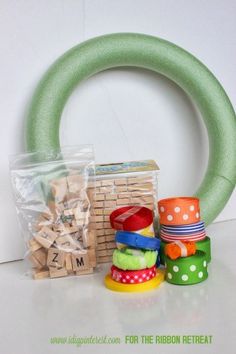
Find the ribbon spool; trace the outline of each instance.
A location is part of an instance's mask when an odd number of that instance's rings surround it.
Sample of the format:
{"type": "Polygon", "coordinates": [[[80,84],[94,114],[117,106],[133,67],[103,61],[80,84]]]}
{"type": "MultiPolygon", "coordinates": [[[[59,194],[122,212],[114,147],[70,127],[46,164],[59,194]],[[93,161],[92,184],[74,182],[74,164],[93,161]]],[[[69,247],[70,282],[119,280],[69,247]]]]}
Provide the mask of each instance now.
{"type": "Polygon", "coordinates": [[[134,231],[139,231],[150,226],[153,222],[153,212],[149,209],[145,207],[137,206],[127,206],[125,207],[119,208],[113,211],[110,215],[110,221],[112,228],[116,230],[134,231]]]}
{"type": "MultiPolygon", "coordinates": [[[[204,240],[197,242],[196,243],[196,247],[198,251],[202,251],[206,253],[206,257],[207,263],[210,263],[211,261],[211,241],[210,237],[207,236],[204,240]]],[[[162,265],[164,265],[166,261],[165,250],[165,246],[170,242],[166,242],[162,240],[161,242],[160,251],[160,261],[162,265]]]]}
{"type": "MultiPolygon", "coordinates": [[[[196,248],[197,250],[205,252],[206,256],[207,263],[210,263],[211,261],[211,239],[207,236],[204,240],[194,243],[196,244],[196,248]]],[[[160,249],[160,263],[165,266],[166,258],[164,251],[166,244],[168,244],[169,243],[162,240],[161,242],[160,249]]]]}
{"type": "Polygon", "coordinates": [[[179,225],[171,226],[161,225],[161,230],[171,235],[172,234],[177,234],[181,236],[184,235],[195,234],[193,233],[201,232],[205,230],[205,225],[203,221],[201,221],[196,223],[184,225],[179,225]]]}
{"type": "Polygon", "coordinates": [[[202,251],[206,253],[206,259],[209,264],[211,261],[211,241],[210,237],[206,237],[204,240],[197,242],[196,243],[197,250],[198,250],[202,251]]]}
{"type": "Polygon", "coordinates": [[[138,250],[130,248],[124,248],[120,250],[116,249],[115,249],[113,253],[113,265],[123,270],[138,270],[146,268],[150,268],[154,266],[156,264],[158,252],[156,251],[142,250],[138,250]]]}
{"type": "Polygon", "coordinates": [[[166,244],[165,247],[164,251],[166,256],[172,259],[172,260],[177,259],[181,257],[187,257],[195,254],[196,252],[196,246],[194,242],[190,242],[174,241],[176,242],[166,244]]]}
{"type": "Polygon", "coordinates": [[[200,220],[200,214],[199,199],[192,197],[179,197],[175,198],[171,198],[163,199],[158,202],[158,207],[160,219],[160,224],[167,225],[182,225],[196,223],[200,220]]]}
{"type": "Polygon", "coordinates": [[[165,273],[163,270],[157,269],[156,272],[156,276],[152,279],[143,283],[137,284],[126,284],[120,283],[116,281],[111,278],[111,274],[107,274],[105,278],[104,279],[104,283],[107,288],[114,291],[121,292],[130,292],[128,293],[135,292],[142,292],[155,289],[156,288],[164,281],[165,273]]]}
{"type": "Polygon", "coordinates": [[[111,268],[111,275],[112,279],[118,282],[128,284],[139,284],[150,280],[156,276],[156,267],[154,266],[150,268],[146,268],[141,270],[133,271],[128,270],[126,271],[120,269],[113,265],[111,268]]]}
{"type": "Polygon", "coordinates": [[[160,232],[160,236],[163,241],[169,242],[173,242],[177,240],[193,242],[197,242],[205,239],[206,235],[206,234],[205,230],[199,233],[186,235],[172,234],[165,233],[165,232],[161,230],[160,232]]]}
{"type": "Polygon", "coordinates": [[[168,257],[166,257],[166,281],[172,284],[179,285],[190,285],[202,282],[208,277],[207,264],[206,256],[205,252],[197,251],[194,255],[189,257],[183,258],[179,258],[175,260],[172,260],[168,257]]]}
{"type": "Polygon", "coordinates": [[[151,250],[158,250],[160,247],[160,240],[156,238],[143,236],[136,233],[129,232],[123,231],[117,231],[116,233],[115,240],[116,242],[136,248],[140,249],[151,250]]]}

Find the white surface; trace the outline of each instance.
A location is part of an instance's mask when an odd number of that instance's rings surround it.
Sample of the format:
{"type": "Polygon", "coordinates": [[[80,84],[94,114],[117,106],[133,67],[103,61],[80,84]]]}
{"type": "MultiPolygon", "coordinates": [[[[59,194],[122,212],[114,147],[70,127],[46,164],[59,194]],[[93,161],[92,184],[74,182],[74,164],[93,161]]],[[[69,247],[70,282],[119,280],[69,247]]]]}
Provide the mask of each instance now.
{"type": "Polygon", "coordinates": [[[236,288],[236,265],[235,260],[236,234],[236,221],[215,224],[207,230],[212,240],[212,262],[209,269],[209,277],[205,282],[191,286],[175,286],[165,282],[156,290],[140,294],[122,294],[109,291],[103,285],[103,278],[108,266],[104,267],[101,273],[94,275],[60,279],[34,281],[23,275],[25,265],[21,262],[14,262],[0,265],[0,276],[1,280],[0,291],[1,295],[0,310],[0,352],[5,354],[80,353],[139,353],[154,352],[168,354],[222,353],[235,354],[236,308],[235,298],[236,288]],[[103,335],[120,337],[123,342],[126,335],[213,335],[213,341],[212,345],[105,345],[91,345],[78,348],[71,345],[53,345],[49,344],[51,337],[60,336],[98,336],[103,335]]]}
{"type": "MultiPolygon", "coordinates": [[[[1,118],[5,129],[1,129],[0,150],[0,193],[2,200],[0,207],[0,262],[22,257],[22,241],[20,237],[11,196],[8,174],[8,154],[23,151],[23,122],[32,93],[40,78],[52,62],[69,48],[88,38],[111,32],[141,32],[161,37],[176,43],[194,54],[207,65],[222,83],[234,105],[236,101],[236,94],[234,78],[236,73],[235,59],[236,49],[235,40],[236,26],[235,17],[236,3],[232,0],[221,1],[155,0],[88,0],[84,1],[74,0],[0,0],[0,75],[1,118]]],[[[97,75],[86,82],[77,89],[69,100],[62,117],[61,134],[61,144],[94,143],[98,162],[115,162],[124,160],[150,158],[156,159],[161,168],[159,197],[194,193],[206,169],[208,146],[205,129],[193,105],[185,94],[174,84],[162,77],[140,70],[117,69],[97,75]]],[[[230,201],[217,220],[231,219],[235,218],[236,200],[235,192],[230,201]]]]}

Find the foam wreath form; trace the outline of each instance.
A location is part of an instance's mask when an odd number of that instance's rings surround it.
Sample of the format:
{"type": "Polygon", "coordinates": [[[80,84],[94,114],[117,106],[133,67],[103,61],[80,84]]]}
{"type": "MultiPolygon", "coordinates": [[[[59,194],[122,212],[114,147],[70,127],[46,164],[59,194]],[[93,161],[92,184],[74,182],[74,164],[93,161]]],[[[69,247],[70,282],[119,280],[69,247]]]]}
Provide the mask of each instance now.
{"type": "Polygon", "coordinates": [[[209,158],[207,172],[199,188],[195,194],[200,200],[201,204],[202,218],[208,224],[216,217],[226,204],[235,186],[236,178],[236,152],[235,148],[236,134],[236,122],[234,110],[223,88],[211,72],[197,59],[189,53],[177,46],[165,40],[147,35],[132,33],[117,33],[98,37],[91,39],[76,46],[67,52],[56,61],[47,72],[38,85],[30,106],[26,128],[27,151],[53,150],[60,148],[59,136],[60,118],[66,102],[75,87],[82,81],[99,72],[112,68],[125,66],[145,68],[161,74],[174,81],[191,97],[201,113],[207,129],[209,138],[209,158]]]}

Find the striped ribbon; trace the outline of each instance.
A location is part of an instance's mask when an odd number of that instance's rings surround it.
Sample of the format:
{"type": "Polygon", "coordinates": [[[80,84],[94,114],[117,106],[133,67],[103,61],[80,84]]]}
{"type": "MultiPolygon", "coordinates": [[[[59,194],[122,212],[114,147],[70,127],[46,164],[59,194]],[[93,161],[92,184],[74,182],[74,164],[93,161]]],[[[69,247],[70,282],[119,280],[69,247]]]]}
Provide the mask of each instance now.
{"type": "Polygon", "coordinates": [[[205,225],[203,221],[202,221],[195,223],[191,224],[178,226],[179,225],[171,226],[161,225],[161,230],[162,230],[167,233],[172,234],[178,234],[182,235],[187,234],[192,234],[197,232],[201,232],[205,230],[205,225]]]}
{"type": "Polygon", "coordinates": [[[204,230],[202,233],[198,233],[189,235],[182,235],[184,236],[176,235],[171,235],[165,234],[162,230],[160,233],[160,236],[163,241],[170,242],[175,242],[176,240],[185,241],[191,241],[195,242],[203,240],[206,238],[206,233],[204,230]]]}

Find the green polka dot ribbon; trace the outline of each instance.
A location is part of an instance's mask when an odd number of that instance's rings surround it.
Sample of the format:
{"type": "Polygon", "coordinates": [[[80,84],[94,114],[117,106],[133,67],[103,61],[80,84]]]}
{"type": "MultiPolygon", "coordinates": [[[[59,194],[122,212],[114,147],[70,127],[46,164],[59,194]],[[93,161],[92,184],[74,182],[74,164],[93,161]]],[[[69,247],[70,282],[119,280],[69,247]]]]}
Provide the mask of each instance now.
{"type": "Polygon", "coordinates": [[[207,264],[206,253],[201,251],[197,251],[195,255],[189,257],[179,258],[175,260],[172,260],[168,257],[166,257],[166,281],[172,284],[181,285],[189,285],[199,283],[203,281],[208,278],[207,264]]]}

